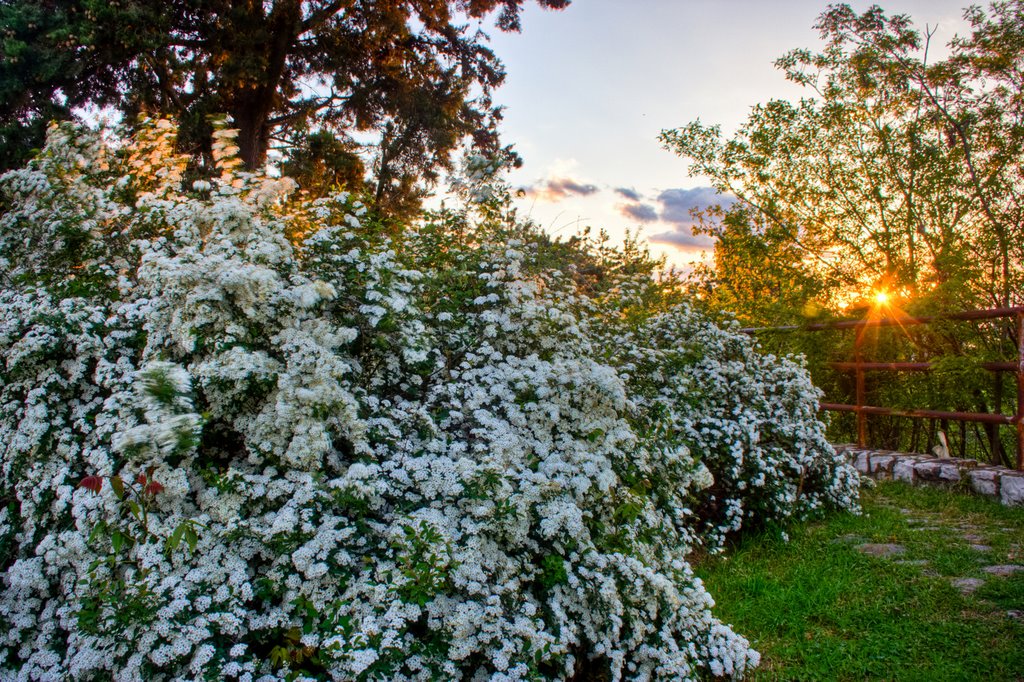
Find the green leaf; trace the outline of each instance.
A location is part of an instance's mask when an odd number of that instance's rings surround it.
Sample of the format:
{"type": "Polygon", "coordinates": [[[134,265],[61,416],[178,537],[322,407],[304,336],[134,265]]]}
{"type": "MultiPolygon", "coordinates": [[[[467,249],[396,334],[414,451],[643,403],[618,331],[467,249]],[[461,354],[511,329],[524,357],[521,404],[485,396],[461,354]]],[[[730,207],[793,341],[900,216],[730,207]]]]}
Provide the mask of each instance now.
{"type": "Polygon", "coordinates": [[[105,521],[99,521],[94,527],[90,533],[87,542],[91,544],[95,542],[101,535],[105,533],[107,529],[107,525],[105,521]]]}
{"type": "Polygon", "coordinates": [[[113,476],[109,478],[111,487],[119,500],[123,500],[124,496],[124,485],[123,481],[120,476],[113,476]]]}
{"type": "Polygon", "coordinates": [[[178,525],[167,539],[165,545],[167,551],[172,552],[178,547],[181,541],[183,534],[188,526],[187,527],[187,522],[183,522],[178,525]]]}
{"type": "Polygon", "coordinates": [[[557,585],[566,583],[568,580],[568,576],[565,566],[564,559],[558,555],[551,554],[543,557],[542,562],[542,570],[539,578],[541,583],[545,588],[549,589],[557,585]]]}
{"type": "Polygon", "coordinates": [[[197,533],[191,523],[186,522],[187,524],[184,531],[184,538],[190,549],[194,553],[197,545],[198,539],[197,533]]]}

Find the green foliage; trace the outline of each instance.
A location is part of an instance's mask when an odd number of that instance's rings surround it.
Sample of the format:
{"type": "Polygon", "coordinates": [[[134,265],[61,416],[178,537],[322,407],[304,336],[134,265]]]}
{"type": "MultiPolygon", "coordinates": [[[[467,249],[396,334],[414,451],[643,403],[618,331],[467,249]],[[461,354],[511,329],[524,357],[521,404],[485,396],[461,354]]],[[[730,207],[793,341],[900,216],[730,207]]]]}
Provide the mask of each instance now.
{"type": "Polygon", "coordinates": [[[455,567],[451,559],[451,550],[442,534],[435,528],[425,521],[420,521],[418,525],[405,524],[402,528],[404,536],[395,542],[398,570],[403,580],[399,584],[397,590],[403,601],[421,606],[428,603],[449,586],[449,573],[455,567]]]}
{"type": "Polygon", "coordinates": [[[362,185],[366,173],[365,165],[358,155],[358,147],[350,141],[346,142],[327,130],[320,130],[309,134],[300,140],[298,145],[289,150],[286,158],[281,167],[283,174],[296,180],[302,188],[315,196],[322,196],[348,187],[357,188],[362,185]]]}
{"type": "Polygon", "coordinates": [[[550,589],[557,585],[566,583],[568,579],[568,575],[566,571],[564,559],[560,556],[556,555],[545,555],[541,562],[541,567],[540,582],[543,587],[550,589]]]}
{"type": "Polygon", "coordinates": [[[179,524],[165,542],[165,547],[169,553],[174,552],[183,540],[188,547],[190,552],[194,553],[198,542],[198,535],[196,529],[200,524],[190,519],[184,521],[179,524]]]}
{"type": "Polygon", "coordinates": [[[179,391],[177,386],[166,372],[151,370],[142,374],[141,378],[143,390],[151,397],[160,403],[169,408],[173,406],[178,395],[179,391]]]}
{"type": "Polygon", "coordinates": [[[112,556],[95,562],[88,576],[81,581],[80,586],[85,590],[76,617],[78,626],[87,634],[110,633],[122,633],[129,628],[152,621],[161,599],[147,586],[145,569],[136,576],[121,573],[111,576],[109,570],[117,568],[117,562],[112,556]]]}
{"type": "Polygon", "coordinates": [[[726,212],[717,212],[701,216],[696,230],[713,236],[716,240],[713,265],[702,263],[697,266],[691,281],[695,292],[709,310],[730,312],[745,323],[753,325],[773,325],[799,323],[814,320],[826,312],[820,301],[828,287],[814,273],[794,239],[793,227],[767,221],[751,208],[742,205],[726,212]]]}

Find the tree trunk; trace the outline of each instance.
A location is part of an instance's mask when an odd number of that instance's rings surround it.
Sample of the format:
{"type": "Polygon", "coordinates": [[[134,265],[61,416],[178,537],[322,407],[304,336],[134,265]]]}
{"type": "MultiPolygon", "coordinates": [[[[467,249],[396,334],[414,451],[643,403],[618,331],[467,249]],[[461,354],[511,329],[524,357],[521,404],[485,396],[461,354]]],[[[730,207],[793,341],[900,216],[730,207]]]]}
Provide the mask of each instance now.
{"type": "Polygon", "coordinates": [[[239,130],[237,141],[239,149],[239,155],[247,170],[255,170],[262,167],[265,163],[269,142],[269,135],[270,131],[267,123],[270,113],[265,106],[261,106],[257,101],[250,104],[239,104],[235,106],[232,112],[234,124],[239,130]]]}
{"type": "Polygon", "coordinates": [[[301,26],[301,3],[297,0],[276,0],[268,15],[264,16],[261,2],[250,5],[250,15],[245,23],[252,27],[260,27],[267,41],[248,44],[249,54],[239,54],[237,58],[245,62],[262,65],[261,72],[255,73],[250,81],[232,84],[229,110],[239,131],[238,140],[240,158],[248,170],[257,170],[265,164],[270,142],[271,127],[268,120],[282,104],[279,90],[287,59],[301,26]]]}

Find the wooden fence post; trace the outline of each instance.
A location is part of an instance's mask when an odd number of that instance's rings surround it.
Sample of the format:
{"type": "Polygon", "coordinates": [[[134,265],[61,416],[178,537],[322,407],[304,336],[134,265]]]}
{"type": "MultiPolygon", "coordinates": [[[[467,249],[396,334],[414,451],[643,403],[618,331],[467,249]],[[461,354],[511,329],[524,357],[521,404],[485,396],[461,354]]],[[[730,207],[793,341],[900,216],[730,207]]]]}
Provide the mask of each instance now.
{"type": "Polygon", "coordinates": [[[863,365],[862,347],[864,335],[867,327],[857,330],[855,341],[855,370],[856,394],[855,398],[858,441],[858,446],[865,447],[867,442],[866,414],[863,409],[865,402],[865,371],[863,365]]]}
{"type": "Polygon", "coordinates": [[[1015,418],[1017,441],[1016,453],[1017,457],[1016,465],[1018,470],[1024,471],[1024,312],[1018,310],[1016,314],[1016,329],[1018,349],[1018,363],[1016,375],[1017,391],[1017,408],[1015,418]]]}

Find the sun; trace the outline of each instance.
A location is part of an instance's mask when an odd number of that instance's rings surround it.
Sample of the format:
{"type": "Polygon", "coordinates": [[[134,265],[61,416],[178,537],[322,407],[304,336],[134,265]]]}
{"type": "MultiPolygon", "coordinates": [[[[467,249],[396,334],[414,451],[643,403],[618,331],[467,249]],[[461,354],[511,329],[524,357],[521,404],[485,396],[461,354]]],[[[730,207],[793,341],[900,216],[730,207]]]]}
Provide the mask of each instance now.
{"type": "Polygon", "coordinates": [[[876,305],[880,307],[887,306],[890,302],[890,294],[886,291],[880,290],[874,293],[874,301],[876,305]]]}

